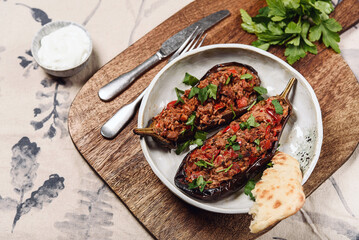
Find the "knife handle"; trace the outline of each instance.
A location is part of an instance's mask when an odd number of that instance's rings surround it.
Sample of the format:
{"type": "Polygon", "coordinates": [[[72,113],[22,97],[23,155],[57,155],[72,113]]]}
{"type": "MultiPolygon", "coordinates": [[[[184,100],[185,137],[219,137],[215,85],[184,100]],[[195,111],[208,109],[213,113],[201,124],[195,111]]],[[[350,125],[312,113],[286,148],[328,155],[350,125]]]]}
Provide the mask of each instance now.
{"type": "Polygon", "coordinates": [[[150,68],[157,63],[163,58],[163,56],[160,51],[158,51],[148,59],[141,64],[137,66],[137,67],[130,71],[121,75],[104,86],[99,90],[98,94],[100,99],[104,101],[109,101],[111,100],[118,95],[129,86],[131,82],[132,82],[150,68]]]}

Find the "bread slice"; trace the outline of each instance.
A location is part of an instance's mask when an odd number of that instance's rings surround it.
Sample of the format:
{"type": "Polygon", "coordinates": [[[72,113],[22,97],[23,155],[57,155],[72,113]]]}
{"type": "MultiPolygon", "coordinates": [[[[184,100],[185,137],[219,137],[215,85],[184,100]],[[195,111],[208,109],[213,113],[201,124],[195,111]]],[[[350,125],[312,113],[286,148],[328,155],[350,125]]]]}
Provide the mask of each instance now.
{"type": "Polygon", "coordinates": [[[296,213],[304,205],[305,197],[301,183],[302,181],[302,174],[297,160],[289,155],[278,151],[272,159],[273,167],[269,168],[264,171],[260,181],[256,183],[255,187],[252,191],[252,193],[255,198],[255,202],[249,212],[253,218],[250,225],[250,229],[252,233],[256,233],[296,213]]]}

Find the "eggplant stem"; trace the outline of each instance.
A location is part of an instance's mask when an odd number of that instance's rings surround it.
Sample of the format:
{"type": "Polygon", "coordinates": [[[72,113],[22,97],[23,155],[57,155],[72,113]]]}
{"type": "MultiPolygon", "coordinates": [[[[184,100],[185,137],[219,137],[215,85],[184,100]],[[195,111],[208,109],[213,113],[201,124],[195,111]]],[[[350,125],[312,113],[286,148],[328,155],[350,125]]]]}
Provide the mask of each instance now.
{"type": "Polygon", "coordinates": [[[155,134],[154,130],[152,129],[154,128],[135,128],[134,131],[136,134],[143,135],[151,135],[155,134]]]}
{"type": "Polygon", "coordinates": [[[287,100],[288,96],[288,95],[294,84],[297,80],[296,78],[291,78],[286,87],[282,93],[280,95],[281,98],[286,98],[287,100]]]}

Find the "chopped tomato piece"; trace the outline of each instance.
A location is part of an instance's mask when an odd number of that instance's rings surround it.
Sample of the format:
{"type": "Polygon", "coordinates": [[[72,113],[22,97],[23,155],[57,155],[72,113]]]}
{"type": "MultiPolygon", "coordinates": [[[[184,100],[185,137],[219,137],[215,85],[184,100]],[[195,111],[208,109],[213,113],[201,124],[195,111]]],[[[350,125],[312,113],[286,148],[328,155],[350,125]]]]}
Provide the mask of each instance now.
{"type": "Polygon", "coordinates": [[[227,126],[223,131],[223,133],[227,132],[230,128],[230,126],[227,126]]]}
{"type": "Polygon", "coordinates": [[[277,124],[278,123],[282,120],[281,119],[273,110],[267,108],[266,111],[274,120],[277,124]]]}
{"type": "Polygon", "coordinates": [[[257,158],[251,155],[249,158],[249,165],[252,165],[257,159],[257,158]]]}
{"type": "Polygon", "coordinates": [[[167,109],[171,108],[172,107],[176,104],[176,100],[172,101],[167,104],[167,109]]]}
{"type": "Polygon", "coordinates": [[[266,128],[265,133],[265,139],[268,139],[270,136],[270,127],[272,126],[268,125],[266,128]]]}
{"type": "Polygon", "coordinates": [[[233,131],[236,132],[238,131],[240,127],[238,122],[233,122],[230,126],[233,131]]]}
{"type": "Polygon", "coordinates": [[[274,136],[275,136],[281,131],[282,127],[282,125],[279,125],[273,128],[274,136]]]}
{"type": "Polygon", "coordinates": [[[243,97],[243,98],[237,100],[237,107],[240,108],[247,106],[248,104],[247,98],[243,97]]]}
{"type": "Polygon", "coordinates": [[[237,74],[237,71],[233,68],[229,69],[227,71],[234,74],[237,74]]]}
{"type": "Polygon", "coordinates": [[[209,145],[206,145],[202,146],[201,150],[204,151],[207,149],[211,148],[211,146],[209,145]]]}
{"type": "Polygon", "coordinates": [[[263,141],[262,142],[262,148],[266,149],[267,150],[271,148],[271,144],[272,145],[270,140],[265,140],[263,141]]]}
{"type": "Polygon", "coordinates": [[[224,160],[223,156],[221,155],[220,155],[217,157],[216,158],[214,161],[214,165],[217,166],[221,165],[224,160]]]}
{"type": "Polygon", "coordinates": [[[214,106],[215,110],[221,109],[221,108],[225,107],[225,105],[221,103],[216,104],[214,106]]]}

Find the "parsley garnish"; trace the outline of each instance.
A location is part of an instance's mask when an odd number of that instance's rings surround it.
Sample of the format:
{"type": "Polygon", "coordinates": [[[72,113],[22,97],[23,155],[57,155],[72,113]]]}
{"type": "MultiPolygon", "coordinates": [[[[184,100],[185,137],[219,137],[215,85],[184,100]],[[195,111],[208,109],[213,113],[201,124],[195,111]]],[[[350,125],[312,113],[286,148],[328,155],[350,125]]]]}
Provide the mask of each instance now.
{"type": "Polygon", "coordinates": [[[187,122],[184,124],[191,126],[191,131],[193,131],[195,124],[194,124],[196,116],[196,114],[194,111],[188,118],[187,122]]]}
{"type": "Polygon", "coordinates": [[[252,88],[260,95],[267,94],[267,89],[263,87],[259,86],[256,86],[252,88]]]}
{"type": "Polygon", "coordinates": [[[202,174],[201,176],[200,176],[192,181],[192,182],[188,184],[188,189],[200,188],[198,189],[202,192],[203,192],[206,185],[206,184],[211,183],[213,182],[209,181],[204,181],[202,174]]]}
{"type": "Polygon", "coordinates": [[[255,187],[256,182],[253,180],[249,180],[245,186],[244,189],[244,193],[249,196],[251,200],[255,201],[255,199],[252,193],[252,191],[255,187]]]}
{"type": "Polygon", "coordinates": [[[183,82],[184,84],[193,86],[197,84],[200,81],[195,77],[186,72],[183,82]]]}
{"type": "Polygon", "coordinates": [[[184,101],[181,96],[183,96],[181,95],[185,92],[177,88],[175,88],[175,91],[178,99],[175,104],[180,103],[178,102],[184,103],[184,101]]]}
{"type": "Polygon", "coordinates": [[[246,73],[246,74],[241,75],[240,79],[248,79],[250,80],[254,77],[250,74],[246,73]]]}
{"type": "Polygon", "coordinates": [[[198,146],[202,146],[204,142],[206,139],[208,133],[206,132],[201,131],[197,131],[194,136],[194,139],[191,139],[181,144],[177,147],[176,151],[175,151],[178,156],[180,154],[187,149],[190,145],[195,144],[198,146]]]}
{"type": "Polygon", "coordinates": [[[231,110],[233,114],[232,120],[233,119],[237,118],[236,117],[236,114],[234,110],[233,111],[233,106],[234,105],[230,104],[231,110]]]}
{"type": "Polygon", "coordinates": [[[208,168],[208,166],[213,167],[214,167],[214,164],[206,161],[204,160],[200,160],[194,163],[196,164],[196,165],[200,167],[208,168]]]}
{"type": "Polygon", "coordinates": [[[261,149],[260,145],[259,147],[260,143],[260,139],[255,139],[254,142],[256,144],[256,148],[259,152],[261,149]]]}
{"type": "Polygon", "coordinates": [[[251,114],[249,118],[247,120],[247,124],[251,127],[257,127],[261,125],[255,121],[255,117],[251,114]]]}
{"type": "Polygon", "coordinates": [[[217,99],[216,98],[218,85],[210,84],[205,87],[201,89],[202,88],[193,87],[190,92],[188,98],[190,99],[196,95],[198,95],[198,100],[201,102],[202,106],[204,102],[209,98],[217,99]]]}
{"type": "Polygon", "coordinates": [[[234,135],[233,136],[227,139],[228,143],[228,144],[225,145],[225,149],[229,149],[227,148],[231,146],[234,151],[236,151],[240,150],[240,146],[238,142],[236,142],[237,137],[238,136],[234,135]]]}
{"type": "Polygon", "coordinates": [[[259,95],[256,100],[256,102],[260,102],[260,101],[264,100],[263,96],[259,95]]]}
{"type": "Polygon", "coordinates": [[[262,96],[263,94],[267,94],[267,89],[263,87],[259,86],[256,86],[252,88],[259,94],[257,97],[256,101],[255,101],[248,107],[247,111],[248,111],[257,103],[264,99],[262,96]]]}
{"type": "Polygon", "coordinates": [[[233,76],[232,72],[229,77],[227,79],[225,83],[225,85],[228,85],[230,82],[233,76]]]}
{"type": "Polygon", "coordinates": [[[240,127],[243,131],[245,128],[250,129],[251,127],[255,128],[253,127],[257,127],[261,125],[255,121],[255,117],[251,114],[249,118],[248,118],[246,122],[244,122],[240,123],[240,127]]]}
{"type": "Polygon", "coordinates": [[[212,84],[208,84],[210,85],[207,85],[208,91],[207,89],[208,95],[208,97],[211,98],[216,99],[217,91],[217,87],[218,89],[217,85],[212,84]]]}
{"type": "Polygon", "coordinates": [[[314,0],[299,1],[293,0],[284,1],[280,0],[267,0],[267,6],[259,10],[259,14],[252,19],[245,10],[240,9],[241,16],[243,21],[241,25],[245,31],[256,34],[258,39],[251,44],[266,51],[272,45],[286,45],[285,55],[288,62],[291,64],[306,56],[307,52],[317,54],[317,49],[314,43],[316,41],[322,40],[326,47],[330,47],[339,54],[340,52],[338,44],[340,40],[338,32],[342,29],[341,25],[334,19],[328,16],[334,9],[331,2],[327,0],[318,1],[314,0]]]}
{"type": "Polygon", "coordinates": [[[224,169],[223,169],[216,171],[216,173],[223,172],[223,170],[226,174],[228,172],[233,165],[232,163],[228,168],[224,169]]]}
{"type": "Polygon", "coordinates": [[[283,113],[283,109],[278,100],[275,99],[271,101],[273,105],[275,108],[275,112],[278,114],[282,115],[283,113]]]}
{"type": "Polygon", "coordinates": [[[190,99],[197,94],[198,94],[200,89],[196,87],[193,87],[190,92],[188,96],[189,100],[190,99]]]}
{"type": "Polygon", "coordinates": [[[178,146],[175,152],[177,155],[178,155],[188,148],[190,146],[191,142],[191,140],[190,140],[188,141],[187,141],[179,145],[178,146]]]}
{"type": "Polygon", "coordinates": [[[249,111],[257,102],[258,101],[253,101],[253,103],[248,107],[247,111],[249,111]]]}

